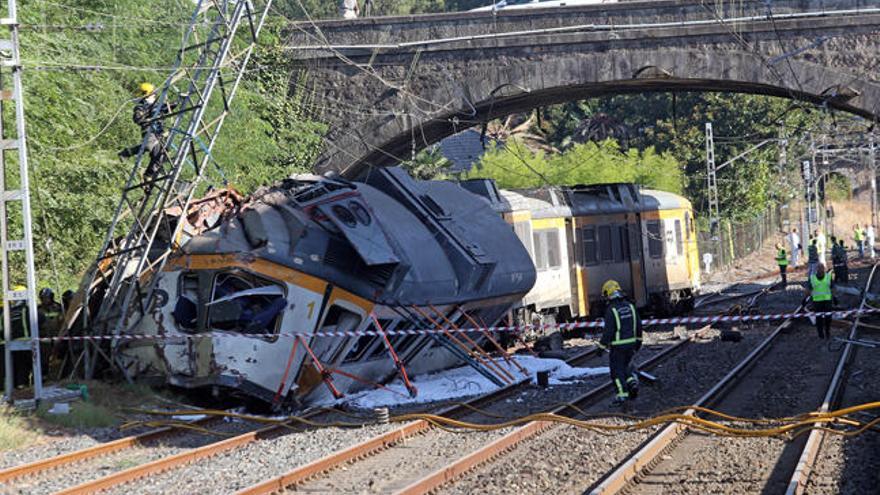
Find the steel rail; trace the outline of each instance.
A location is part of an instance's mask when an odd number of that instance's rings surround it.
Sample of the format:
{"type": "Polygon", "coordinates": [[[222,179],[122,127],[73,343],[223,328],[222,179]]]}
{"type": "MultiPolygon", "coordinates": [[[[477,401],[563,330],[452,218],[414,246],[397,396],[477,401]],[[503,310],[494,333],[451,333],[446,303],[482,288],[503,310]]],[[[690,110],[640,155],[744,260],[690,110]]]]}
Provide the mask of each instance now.
{"type": "MultiPolygon", "coordinates": [[[[477,450],[426,476],[412,483],[399,491],[394,495],[414,495],[428,493],[453,480],[474,468],[491,460],[509,450],[518,444],[551,428],[555,423],[548,421],[532,421],[477,450]]],[[[582,407],[593,402],[613,388],[612,380],[608,381],[594,388],[572,401],[575,406],[582,407]]],[[[658,364],[690,342],[692,338],[681,341],[669,347],[640,364],[639,367],[649,368],[658,364]]],[[[562,414],[565,410],[570,409],[570,405],[563,405],[551,410],[555,414],[562,414]]]]}
{"type": "MultiPolygon", "coordinates": [[[[36,475],[57,468],[94,459],[112,453],[129,449],[173,433],[186,433],[186,427],[169,426],[159,428],[136,435],[130,436],[99,444],[79,450],[62,454],[21,465],[0,470],[0,482],[7,482],[21,477],[36,475]]],[[[193,426],[201,426],[219,420],[213,417],[208,417],[187,423],[193,426]]]]}
{"type": "MultiPolygon", "coordinates": [[[[381,434],[348,448],[336,452],[307,464],[295,468],[283,474],[239,490],[235,495],[258,495],[275,493],[342,466],[350,462],[377,454],[411,437],[425,433],[434,426],[427,421],[418,419],[392,431],[381,434]]],[[[436,414],[443,416],[449,416],[469,412],[470,408],[479,407],[488,403],[497,401],[512,394],[531,381],[531,377],[527,377],[490,393],[479,396],[464,403],[445,408],[436,414]]],[[[599,348],[592,348],[566,360],[567,364],[574,364],[593,356],[597,356],[601,352],[599,348]]]]}
{"type": "MultiPolygon", "coordinates": [[[[795,469],[791,477],[785,495],[803,495],[806,491],[808,482],[826,434],[823,430],[813,428],[804,446],[795,469]]],[[[844,386],[844,379],[850,364],[854,358],[854,344],[847,341],[838,361],[834,374],[827,390],[819,412],[826,413],[839,405],[844,386]]],[[[880,264],[875,264],[869,276],[859,309],[864,309],[866,305],[875,274],[880,264]]],[[[861,314],[853,321],[847,340],[856,340],[861,326],[861,314]]]]}
{"type": "MultiPolygon", "coordinates": [[[[290,422],[285,422],[254,430],[246,433],[191,449],[174,455],[110,474],[57,492],[57,494],[85,494],[94,493],[138,479],[185,465],[197,460],[205,458],[278,434],[282,433],[288,429],[290,422]]],[[[322,410],[316,410],[303,415],[304,418],[311,418],[320,414],[322,410]]],[[[200,420],[208,422],[217,418],[210,417],[200,420]]]]}
{"type": "MultiPolygon", "coordinates": [[[[151,475],[166,471],[243,446],[262,439],[282,433],[288,429],[288,423],[270,426],[189,450],[121,471],[57,492],[59,494],[81,494],[94,493],[151,475]]],[[[147,440],[167,433],[166,428],[141,435],[103,444],[76,452],[59,456],[27,465],[9,469],[15,477],[41,472],[55,467],[89,459],[111,452],[132,447],[143,441],[148,434],[147,440]]],[[[478,407],[482,404],[510,394],[516,388],[528,382],[531,376],[488,394],[474,398],[466,403],[471,407],[478,407]]],[[[392,444],[416,433],[407,425],[390,433],[389,437],[392,444]]],[[[599,348],[591,348],[571,357],[567,362],[572,363],[579,362],[599,353],[599,348]]],[[[462,406],[453,406],[443,410],[439,414],[448,414],[462,406]]],[[[305,416],[310,417],[318,415],[321,411],[315,411],[305,416]]],[[[200,421],[208,421],[215,418],[206,418],[200,421]]]]}
{"type": "MultiPolygon", "coordinates": [[[[636,450],[629,455],[611,471],[607,473],[595,483],[585,492],[594,495],[619,493],[644,469],[648,467],[668,448],[676,443],[687,430],[686,426],[678,422],[669,424],[651,437],[636,450]]],[[[699,399],[694,406],[705,407],[716,401],[746,374],[746,373],[771,346],[784,329],[791,325],[792,320],[788,319],[783,322],[736,366],[699,399]]],[[[688,409],[682,414],[694,417],[697,413],[696,409],[688,409]]],[[[805,305],[801,304],[796,312],[800,311],[805,305]]]]}
{"type": "MultiPolygon", "coordinates": [[[[594,495],[603,495],[619,493],[625,489],[645,469],[651,466],[661,454],[677,442],[688,429],[685,425],[677,422],[669,424],[645,442],[612,470],[607,473],[595,483],[585,492],[594,495]]],[[[695,406],[707,407],[718,400],[733,387],[771,346],[784,329],[791,325],[792,320],[788,319],[783,322],[733,369],[695,403],[695,406]]],[[[694,409],[688,409],[684,414],[688,416],[696,416],[698,412],[694,409]]],[[[802,303],[796,312],[800,311],[804,307],[802,303]]]]}

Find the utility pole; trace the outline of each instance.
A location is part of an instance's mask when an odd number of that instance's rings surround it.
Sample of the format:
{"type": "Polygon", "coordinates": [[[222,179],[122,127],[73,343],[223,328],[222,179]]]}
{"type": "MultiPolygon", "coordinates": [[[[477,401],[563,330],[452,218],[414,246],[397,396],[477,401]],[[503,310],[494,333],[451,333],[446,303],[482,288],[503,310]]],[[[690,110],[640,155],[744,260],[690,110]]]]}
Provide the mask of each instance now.
{"type": "Polygon", "coordinates": [[[876,177],[877,173],[876,166],[876,157],[874,133],[872,131],[869,137],[869,168],[871,176],[870,175],[871,197],[871,224],[876,230],[877,226],[877,182],[876,177]]]}
{"type": "Polygon", "coordinates": [[[717,234],[718,223],[720,219],[720,208],[718,195],[717,176],[717,171],[715,158],[713,132],[712,123],[707,122],[705,125],[706,141],[707,173],[708,200],[709,204],[710,231],[715,238],[717,234]]]}
{"type": "Polygon", "coordinates": [[[708,121],[705,125],[706,147],[707,179],[709,217],[710,237],[716,247],[716,251],[719,257],[718,266],[722,266],[724,262],[723,247],[720,243],[720,212],[719,195],[717,183],[717,171],[715,159],[713,131],[712,123],[708,121]]]}
{"type": "Polygon", "coordinates": [[[802,163],[802,173],[805,186],[805,193],[804,197],[806,205],[805,212],[806,228],[803,234],[807,237],[812,230],[812,226],[815,221],[815,212],[813,207],[814,189],[814,178],[812,160],[804,160],[802,163]]]}
{"type": "Polygon", "coordinates": [[[13,379],[14,368],[13,353],[30,352],[33,372],[34,399],[37,404],[42,397],[42,375],[40,355],[31,213],[29,195],[29,183],[21,64],[16,0],[8,0],[8,17],[0,20],[0,25],[9,29],[9,39],[0,39],[0,49],[5,54],[0,56],[0,247],[2,263],[2,283],[5,369],[5,396],[7,402],[12,403],[13,379]],[[27,331],[23,340],[13,340],[12,329],[12,305],[26,304],[17,316],[21,319],[20,326],[27,331]],[[14,136],[7,134],[2,117],[4,107],[9,102],[14,102],[15,128],[14,136]],[[21,228],[22,239],[9,239],[10,224],[21,228]],[[7,167],[7,152],[17,151],[17,167],[7,167]],[[12,88],[5,87],[9,79],[4,73],[11,69],[12,88]],[[11,282],[10,264],[15,265],[14,273],[18,283],[11,282]],[[24,275],[24,290],[10,290],[20,283],[24,275]],[[24,251],[24,259],[19,255],[15,251],[24,251]],[[10,209],[9,204],[19,203],[10,209]]]}

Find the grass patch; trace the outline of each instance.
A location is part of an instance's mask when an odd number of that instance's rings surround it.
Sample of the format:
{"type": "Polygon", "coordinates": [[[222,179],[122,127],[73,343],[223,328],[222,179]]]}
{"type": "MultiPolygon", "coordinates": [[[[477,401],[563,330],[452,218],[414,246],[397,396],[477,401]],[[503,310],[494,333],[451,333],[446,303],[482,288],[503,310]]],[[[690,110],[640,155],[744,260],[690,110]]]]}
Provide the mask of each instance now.
{"type": "Polygon", "coordinates": [[[37,416],[44,421],[59,426],[69,428],[96,428],[107,427],[116,425],[119,421],[115,416],[113,411],[107,407],[93,402],[72,402],[70,405],[70,414],[52,414],[48,413],[49,406],[41,406],[37,412],[37,416]]]}
{"type": "Polygon", "coordinates": [[[22,414],[6,406],[0,406],[0,451],[23,447],[33,443],[39,436],[41,432],[22,414]]]}

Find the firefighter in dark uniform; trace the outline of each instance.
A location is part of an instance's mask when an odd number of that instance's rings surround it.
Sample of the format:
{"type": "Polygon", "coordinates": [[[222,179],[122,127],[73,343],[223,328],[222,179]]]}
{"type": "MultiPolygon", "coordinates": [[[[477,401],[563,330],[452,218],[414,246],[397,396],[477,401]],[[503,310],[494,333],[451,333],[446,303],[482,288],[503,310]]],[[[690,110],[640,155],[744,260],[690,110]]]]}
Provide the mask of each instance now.
{"type": "MultiPolygon", "coordinates": [[[[40,322],[40,337],[57,337],[61,326],[63,315],[62,305],[55,301],[54,297],[54,292],[49,288],[42,288],[39,293],[38,318],[40,322]]],[[[41,359],[43,363],[44,374],[48,374],[50,369],[55,370],[57,367],[61,349],[61,346],[57,343],[41,343],[41,359]]]]}
{"type": "Polygon", "coordinates": [[[144,180],[148,181],[156,178],[162,170],[162,166],[165,160],[165,130],[161,121],[163,115],[174,110],[175,105],[167,103],[156,118],[158,97],[155,87],[150,83],[145,82],[138,86],[139,97],[133,112],[133,120],[141,129],[142,142],[120,151],[118,155],[121,159],[136,156],[143,142],[144,151],[149,157],[149,163],[144,174],[144,180]]]}
{"type": "MultiPolygon", "coordinates": [[[[30,332],[28,326],[28,313],[25,301],[17,300],[11,303],[10,311],[11,329],[11,336],[13,340],[25,340],[30,338],[30,332]]],[[[12,352],[13,374],[13,386],[17,388],[29,386],[33,368],[32,356],[30,352],[12,352]]],[[[4,375],[5,371],[5,362],[0,351],[0,375],[4,375]]],[[[12,291],[23,291],[27,289],[23,286],[15,286],[12,291]]],[[[0,339],[2,339],[3,334],[0,334],[0,339]]]]}
{"type": "Polygon", "coordinates": [[[599,344],[603,349],[608,349],[610,353],[609,360],[610,372],[617,396],[613,400],[612,405],[620,405],[629,400],[635,399],[638,393],[638,379],[631,362],[636,352],[642,347],[642,324],[634,304],[624,297],[619,284],[613,280],[608,280],[603,284],[602,291],[608,302],[604,319],[604,332],[599,344]]]}

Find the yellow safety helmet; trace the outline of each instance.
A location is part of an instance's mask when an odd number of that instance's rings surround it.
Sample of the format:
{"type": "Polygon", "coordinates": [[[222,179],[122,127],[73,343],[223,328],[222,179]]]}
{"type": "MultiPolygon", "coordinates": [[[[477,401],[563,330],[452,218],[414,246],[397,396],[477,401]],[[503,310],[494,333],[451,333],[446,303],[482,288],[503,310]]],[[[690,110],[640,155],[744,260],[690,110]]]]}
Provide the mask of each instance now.
{"type": "Polygon", "coordinates": [[[13,287],[13,291],[23,291],[27,290],[27,287],[23,285],[17,285],[13,287]]]}
{"type": "Polygon", "coordinates": [[[617,292],[621,291],[621,288],[618,282],[614,280],[607,280],[602,287],[602,292],[605,297],[609,298],[617,292]]]}
{"type": "Polygon", "coordinates": [[[139,92],[141,96],[146,96],[152,94],[155,90],[155,86],[148,82],[142,82],[138,87],[139,92]]]}

